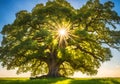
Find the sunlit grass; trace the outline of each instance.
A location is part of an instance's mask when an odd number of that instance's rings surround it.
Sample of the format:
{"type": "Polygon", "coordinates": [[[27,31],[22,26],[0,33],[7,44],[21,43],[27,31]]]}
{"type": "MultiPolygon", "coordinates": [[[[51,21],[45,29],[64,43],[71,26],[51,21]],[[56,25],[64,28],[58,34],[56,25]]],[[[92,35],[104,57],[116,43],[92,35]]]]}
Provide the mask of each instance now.
{"type": "Polygon", "coordinates": [[[29,80],[29,77],[4,77],[2,78],[1,76],[0,81],[3,80],[29,80]]]}
{"type": "Polygon", "coordinates": [[[58,81],[55,83],[53,84],[71,84],[71,80],[73,79],[65,79],[67,80],[58,81]]]}
{"type": "Polygon", "coordinates": [[[53,78],[41,79],[37,79],[31,80],[28,78],[0,78],[0,84],[120,84],[120,78],[53,78]]]}

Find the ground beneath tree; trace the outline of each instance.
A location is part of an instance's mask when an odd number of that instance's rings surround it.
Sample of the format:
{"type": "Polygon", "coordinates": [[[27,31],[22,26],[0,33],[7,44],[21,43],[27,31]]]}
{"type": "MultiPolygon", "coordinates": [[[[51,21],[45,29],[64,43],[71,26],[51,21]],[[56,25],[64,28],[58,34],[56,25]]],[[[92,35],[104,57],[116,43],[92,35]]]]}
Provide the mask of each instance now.
{"type": "Polygon", "coordinates": [[[35,79],[39,79],[50,78],[62,78],[60,77],[64,78],[68,78],[64,76],[53,76],[45,75],[41,75],[43,76],[38,76],[30,77],[31,80],[35,79]]]}

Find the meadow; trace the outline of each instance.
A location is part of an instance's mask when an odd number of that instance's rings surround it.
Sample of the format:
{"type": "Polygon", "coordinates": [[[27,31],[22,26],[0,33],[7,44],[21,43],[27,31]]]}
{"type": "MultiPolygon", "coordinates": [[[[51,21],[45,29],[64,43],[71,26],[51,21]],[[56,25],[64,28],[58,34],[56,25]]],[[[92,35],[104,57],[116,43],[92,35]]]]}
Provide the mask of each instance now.
{"type": "Polygon", "coordinates": [[[35,79],[31,80],[28,78],[0,78],[0,84],[120,84],[120,78],[51,78],[39,79],[35,79]]]}

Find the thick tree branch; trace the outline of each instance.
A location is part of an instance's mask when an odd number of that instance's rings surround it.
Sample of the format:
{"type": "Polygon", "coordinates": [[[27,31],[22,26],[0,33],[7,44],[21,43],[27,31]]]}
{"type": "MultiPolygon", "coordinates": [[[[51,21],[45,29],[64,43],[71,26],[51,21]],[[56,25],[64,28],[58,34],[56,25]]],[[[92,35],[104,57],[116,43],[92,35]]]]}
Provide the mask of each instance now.
{"type": "Polygon", "coordinates": [[[77,45],[77,48],[75,49],[80,49],[81,51],[90,55],[94,57],[95,59],[99,59],[101,61],[103,60],[98,57],[93,53],[86,50],[81,47],[82,46],[77,45]]]}

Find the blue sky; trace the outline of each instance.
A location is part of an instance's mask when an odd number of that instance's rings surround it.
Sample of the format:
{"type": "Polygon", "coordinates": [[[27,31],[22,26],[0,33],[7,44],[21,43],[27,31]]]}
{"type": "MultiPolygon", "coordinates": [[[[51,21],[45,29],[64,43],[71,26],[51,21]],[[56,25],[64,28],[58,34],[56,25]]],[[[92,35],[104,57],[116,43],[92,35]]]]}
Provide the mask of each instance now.
{"type": "MultiPolygon", "coordinates": [[[[47,0],[0,0],[0,31],[2,30],[3,26],[7,24],[11,24],[15,19],[15,14],[21,10],[28,10],[30,12],[35,5],[39,3],[44,3],[44,5],[47,0]]],[[[120,52],[116,51],[118,50],[112,49],[110,50],[112,50],[113,58],[112,57],[111,61],[103,63],[97,75],[97,76],[101,77],[102,76],[106,77],[104,76],[118,76],[120,77],[120,52]]],[[[0,67],[0,77],[3,76],[18,76],[14,73],[16,72],[12,70],[8,71],[4,68],[1,67],[1,64],[0,67]]],[[[79,8],[83,6],[82,5],[86,3],[86,1],[89,1],[87,0],[66,0],[71,3],[71,5],[75,7],[75,8],[79,8]]],[[[107,1],[113,1],[115,4],[114,11],[115,9],[120,16],[120,10],[119,6],[120,4],[120,0],[99,0],[103,3],[107,1]]],[[[0,35],[0,43],[2,39],[2,35],[0,35]]],[[[120,25],[118,25],[117,28],[118,29],[120,30],[120,25]]],[[[81,75],[81,73],[78,74],[84,77],[86,75],[81,75]]],[[[25,76],[23,75],[17,75],[20,76],[25,76]]]]}

